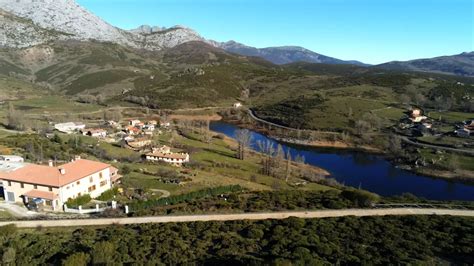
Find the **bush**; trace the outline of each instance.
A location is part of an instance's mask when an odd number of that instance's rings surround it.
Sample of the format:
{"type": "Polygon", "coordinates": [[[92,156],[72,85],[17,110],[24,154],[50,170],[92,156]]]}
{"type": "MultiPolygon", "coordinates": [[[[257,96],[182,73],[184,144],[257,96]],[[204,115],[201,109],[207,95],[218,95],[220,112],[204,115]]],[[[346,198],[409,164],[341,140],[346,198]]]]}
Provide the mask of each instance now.
{"type": "Polygon", "coordinates": [[[80,206],[82,206],[90,202],[91,200],[91,198],[89,194],[86,194],[73,199],[69,199],[66,203],[67,206],[71,208],[76,208],[80,206]]]}
{"type": "Polygon", "coordinates": [[[116,196],[118,193],[118,188],[116,187],[113,188],[108,190],[102,193],[97,199],[97,200],[104,201],[109,201],[115,198],[113,197],[116,196]]]}

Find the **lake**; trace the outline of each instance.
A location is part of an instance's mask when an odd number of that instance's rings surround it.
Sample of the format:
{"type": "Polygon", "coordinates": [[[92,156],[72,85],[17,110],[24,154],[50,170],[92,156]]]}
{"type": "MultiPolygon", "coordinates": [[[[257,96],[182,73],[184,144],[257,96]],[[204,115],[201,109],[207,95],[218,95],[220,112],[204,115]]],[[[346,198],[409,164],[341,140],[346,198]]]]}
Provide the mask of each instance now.
{"type": "MultiPolygon", "coordinates": [[[[426,176],[417,175],[411,172],[397,168],[381,156],[355,151],[317,148],[292,145],[281,143],[285,153],[289,149],[294,159],[297,155],[305,156],[305,162],[311,165],[323,168],[331,173],[331,177],[335,179],[342,184],[363,189],[374,192],[380,195],[389,196],[400,195],[404,193],[410,193],[420,197],[435,200],[465,200],[474,201],[474,185],[464,184],[460,182],[442,180],[433,178],[426,176]]],[[[233,138],[235,137],[235,132],[239,129],[236,125],[220,122],[212,122],[210,127],[213,131],[221,133],[233,138]]],[[[252,130],[252,148],[258,151],[257,141],[271,140],[276,146],[279,142],[252,130]]]]}

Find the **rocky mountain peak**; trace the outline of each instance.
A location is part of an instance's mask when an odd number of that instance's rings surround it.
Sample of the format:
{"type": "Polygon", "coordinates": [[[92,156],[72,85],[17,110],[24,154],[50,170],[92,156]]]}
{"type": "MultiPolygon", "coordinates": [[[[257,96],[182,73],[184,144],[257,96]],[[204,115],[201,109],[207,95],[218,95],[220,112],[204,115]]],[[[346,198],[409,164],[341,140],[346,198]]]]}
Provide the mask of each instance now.
{"type": "MultiPolygon", "coordinates": [[[[82,40],[80,41],[94,40],[104,42],[110,42],[135,48],[143,48],[153,50],[159,50],[172,47],[188,41],[204,40],[199,34],[189,29],[180,26],[169,30],[163,28],[144,25],[135,30],[127,31],[120,29],[109,24],[100,18],[79,5],[73,0],[0,0],[0,8],[20,18],[25,18],[31,20],[35,27],[39,27],[46,30],[50,30],[67,35],[67,39],[82,40]],[[152,38],[147,36],[152,34],[152,38]]],[[[35,45],[45,40],[40,36],[36,36],[36,39],[20,45],[14,40],[6,41],[4,46],[17,47],[23,47],[31,45],[35,45]]],[[[19,26],[17,31],[22,31],[19,26]]]]}

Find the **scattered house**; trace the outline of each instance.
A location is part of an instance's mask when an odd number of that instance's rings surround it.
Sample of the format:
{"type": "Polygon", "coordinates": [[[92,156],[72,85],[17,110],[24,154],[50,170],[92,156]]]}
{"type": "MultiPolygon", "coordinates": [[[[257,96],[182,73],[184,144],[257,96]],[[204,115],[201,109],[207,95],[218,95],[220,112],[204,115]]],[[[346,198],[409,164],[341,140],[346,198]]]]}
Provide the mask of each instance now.
{"type": "Polygon", "coordinates": [[[20,156],[14,155],[0,155],[0,161],[7,162],[15,162],[20,163],[24,162],[24,158],[20,156]]]}
{"type": "Polygon", "coordinates": [[[424,135],[431,135],[432,133],[432,127],[433,127],[431,123],[427,122],[422,122],[424,123],[417,123],[415,129],[419,131],[419,134],[424,135]]]}
{"type": "Polygon", "coordinates": [[[81,130],[82,134],[86,136],[89,136],[97,138],[105,138],[107,135],[107,131],[103,129],[96,129],[90,128],[92,129],[87,129],[81,130]]]}
{"type": "Polygon", "coordinates": [[[171,149],[167,146],[163,146],[160,148],[154,148],[152,152],[145,155],[146,160],[149,161],[161,161],[177,166],[182,166],[183,163],[185,163],[189,162],[190,158],[189,154],[185,153],[175,153],[171,152],[171,149]]]}
{"type": "Polygon", "coordinates": [[[157,126],[158,124],[159,123],[155,120],[149,120],[149,122],[148,120],[146,124],[148,125],[152,125],[157,126]]]}
{"type": "Polygon", "coordinates": [[[141,121],[136,119],[132,120],[130,120],[129,123],[130,126],[135,126],[140,123],[141,123],[141,121]]]}
{"type": "Polygon", "coordinates": [[[62,123],[56,124],[55,123],[54,128],[59,131],[67,134],[71,134],[84,129],[86,127],[84,123],[76,122],[69,122],[65,123],[62,123]]]}
{"type": "Polygon", "coordinates": [[[235,104],[234,102],[233,107],[237,109],[242,107],[242,104],[239,102],[236,103],[235,104]]]}
{"type": "Polygon", "coordinates": [[[145,130],[154,131],[155,129],[155,125],[151,124],[147,124],[143,126],[143,130],[145,130]]]}
{"type": "Polygon", "coordinates": [[[141,130],[143,130],[145,126],[145,123],[141,122],[140,122],[136,124],[135,123],[135,127],[141,130]]]}
{"type": "Polygon", "coordinates": [[[409,116],[409,119],[414,123],[420,123],[427,119],[427,117],[423,115],[423,111],[422,110],[418,108],[413,108],[409,116]]]}
{"type": "Polygon", "coordinates": [[[160,122],[160,127],[165,128],[169,128],[171,126],[170,122],[160,122]]]}
{"type": "Polygon", "coordinates": [[[119,127],[120,124],[119,123],[112,120],[108,120],[110,121],[106,121],[106,125],[112,127],[112,128],[116,128],[119,127]]]}
{"type": "Polygon", "coordinates": [[[127,136],[123,137],[123,140],[127,141],[125,142],[133,141],[135,138],[132,136],[127,136]]]}
{"type": "Polygon", "coordinates": [[[134,126],[130,126],[126,127],[124,131],[126,131],[124,132],[130,135],[139,135],[141,131],[141,130],[137,128],[134,126]]]}
{"type": "Polygon", "coordinates": [[[154,132],[154,130],[150,130],[147,129],[143,130],[143,134],[147,136],[151,136],[149,137],[153,136],[154,132]]]}
{"type": "Polygon", "coordinates": [[[138,150],[143,148],[152,144],[152,140],[147,138],[137,138],[131,141],[127,141],[127,145],[131,147],[132,149],[136,149],[138,150]]]}
{"type": "Polygon", "coordinates": [[[22,167],[6,172],[0,172],[0,178],[3,182],[4,194],[7,202],[21,202],[26,204],[33,201],[42,203],[45,209],[56,211],[60,211],[67,200],[88,194],[93,198],[97,197],[107,190],[111,189],[113,184],[119,182],[120,176],[117,169],[111,165],[100,162],[76,158],[76,160],[60,166],[54,166],[51,160],[49,166],[30,164],[26,164],[22,167]]]}
{"type": "Polygon", "coordinates": [[[455,131],[455,134],[459,137],[467,138],[471,136],[474,136],[474,120],[469,120],[471,121],[465,121],[461,127],[455,131]]]}
{"type": "Polygon", "coordinates": [[[470,136],[474,136],[474,131],[467,128],[462,128],[455,131],[455,132],[458,137],[469,138],[470,136]]]}

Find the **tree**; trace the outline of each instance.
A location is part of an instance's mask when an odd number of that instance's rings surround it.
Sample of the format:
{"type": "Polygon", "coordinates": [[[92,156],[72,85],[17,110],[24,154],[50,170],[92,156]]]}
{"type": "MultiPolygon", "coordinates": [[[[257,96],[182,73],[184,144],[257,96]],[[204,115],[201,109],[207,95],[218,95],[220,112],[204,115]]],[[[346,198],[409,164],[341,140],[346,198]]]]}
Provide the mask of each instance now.
{"type": "Polygon", "coordinates": [[[236,139],[238,143],[238,145],[237,158],[243,160],[245,159],[245,151],[250,145],[252,138],[251,132],[249,130],[245,129],[238,129],[236,133],[236,139]]]}
{"type": "Polygon", "coordinates": [[[11,102],[10,101],[7,115],[7,126],[12,129],[20,130],[24,130],[26,128],[25,127],[23,119],[23,114],[15,109],[15,108],[11,102]]]}
{"type": "Polygon", "coordinates": [[[287,149],[286,160],[286,167],[285,180],[287,183],[291,174],[291,167],[292,155],[291,157],[290,149],[287,149]]]}
{"type": "Polygon", "coordinates": [[[79,253],[75,253],[69,256],[64,260],[63,259],[62,265],[67,266],[84,266],[88,265],[90,258],[91,257],[87,254],[82,252],[77,252],[79,253]]]}
{"type": "Polygon", "coordinates": [[[388,145],[387,149],[388,147],[389,152],[395,156],[399,156],[403,153],[401,140],[399,136],[395,135],[391,135],[389,138],[388,145]]]}
{"type": "Polygon", "coordinates": [[[275,153],[275,149],[273,143],[269,140],[265,140],[267,141],[258,141],[257,144],[260,152],[262,152],[264,156],[261,162],[262,166],[262,173],[265,175],[272,175],[273,173],[273,164],[275,153]]]}

